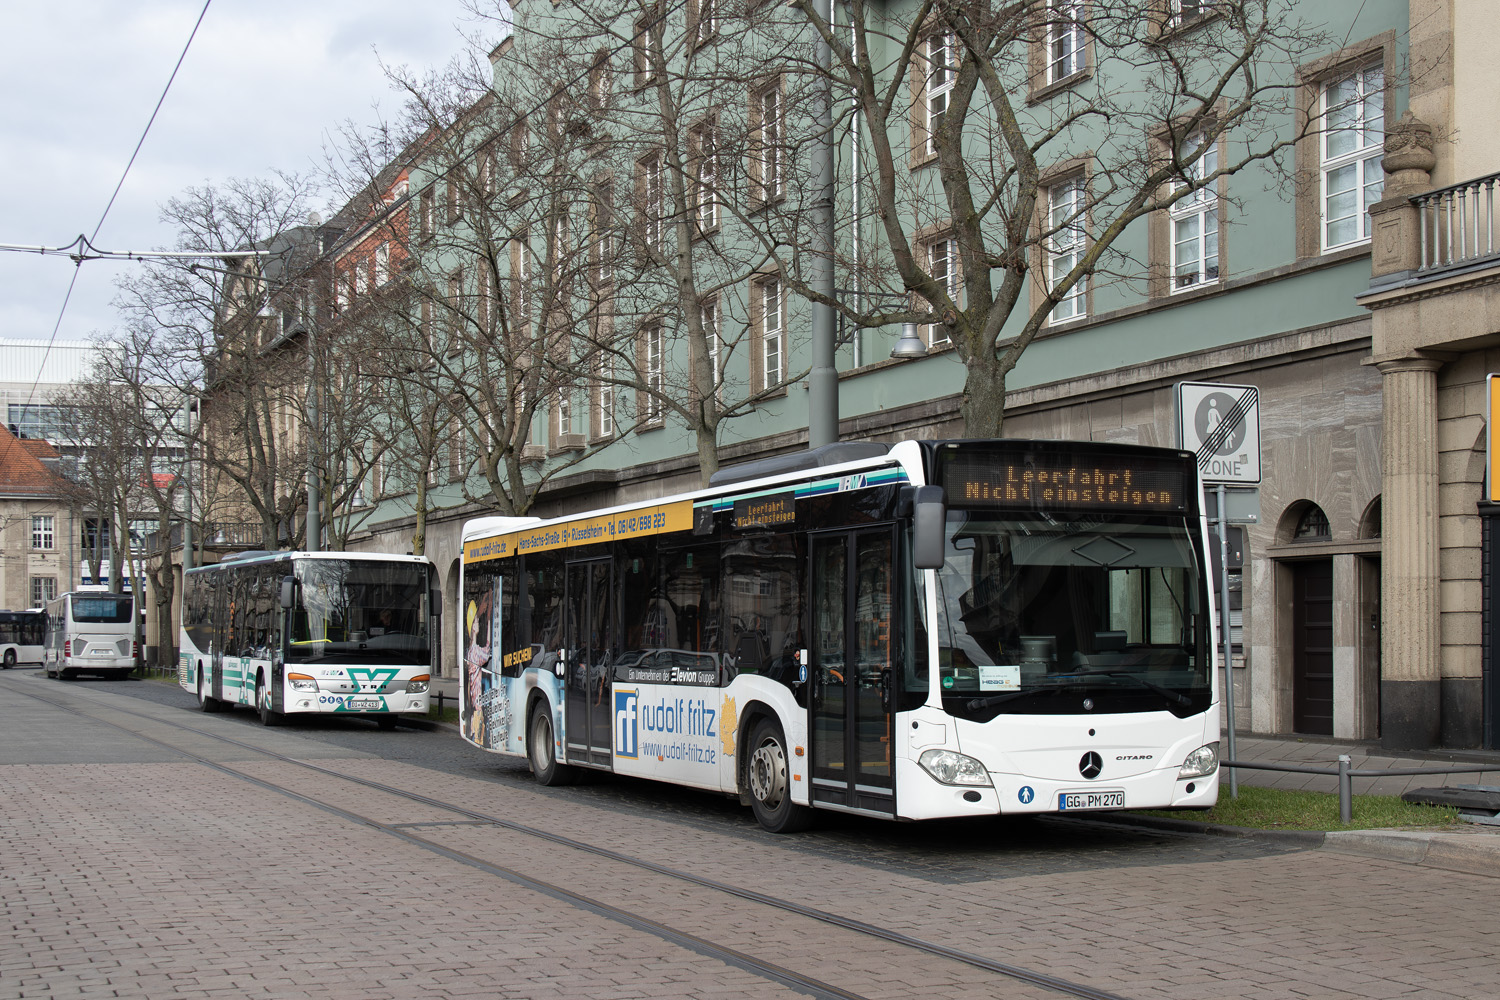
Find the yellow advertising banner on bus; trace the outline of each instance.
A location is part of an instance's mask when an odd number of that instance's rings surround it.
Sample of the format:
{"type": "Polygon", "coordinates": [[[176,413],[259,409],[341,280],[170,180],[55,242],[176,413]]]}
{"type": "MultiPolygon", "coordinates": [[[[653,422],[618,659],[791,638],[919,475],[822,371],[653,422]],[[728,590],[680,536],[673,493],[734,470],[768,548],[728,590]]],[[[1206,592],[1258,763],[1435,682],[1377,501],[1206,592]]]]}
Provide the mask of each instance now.
{"type": "Polygon", "coordinates": [[[467,542],[464,548],[464,564],[469,564],[521,554],[689,530],[693,522],[692,501],[685,500],[676,502],[562,523],[538,526],[467,542]]]}

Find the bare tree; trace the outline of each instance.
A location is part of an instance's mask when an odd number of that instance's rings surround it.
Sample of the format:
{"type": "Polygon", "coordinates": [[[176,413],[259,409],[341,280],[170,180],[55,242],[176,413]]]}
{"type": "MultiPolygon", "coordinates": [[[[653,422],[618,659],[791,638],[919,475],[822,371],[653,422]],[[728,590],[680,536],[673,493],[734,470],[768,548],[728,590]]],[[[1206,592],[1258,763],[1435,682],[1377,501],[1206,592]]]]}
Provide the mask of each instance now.
{"type": "Polygon", "coordinates": [[[234,491],[230,501],[261,524],[264,547],[275,548],[282,539],[299,542],[301,527],[295,514],[304,504],[306,390],[310,375],[305,345],[294,333],[305,312],[316,312],[321,303],[314,299],[291,311],[288,290],[304,279],[321,253],[317,228],[304,223],[313,189],[309,179],[280,173],[271,179],[233,180],[221,187],[192,188],[163,207],[162,218],[177,228],[176,250],[203,256],[150,261],[122,285],[118,304],[127,327],[150,331],[151,349],[200,381],[202,404],[200,452],[203,462],[234,491]]]}
{"type": "MultiPolygon", "coordinates": [[[[966,435],[999,436],[1003,424],[1007,379],[1037,334],[1076,315],[1086,294],[1111,282],[1151,283],[1174,280],[1160,259],[1141,260],[1120,237],[1135,223],[1205,192],[1221,194],[1228,179],[1258,164],[1273,177],[1286,150],[1317,125],[1294,114],[1295,67],[1330,42],[1289,0],[1226,0],[1209,5],[1140,0],[1100,3],[1042,0],[989,3],[923,1],[898,12],[858,0],[840,8],[840,24],[829,25],[810,0],[766,13],[768,34],[786,39],[785,52],[807,78],[826,82],[840,109],[832,124],[841,134],[856,129],[856,149],[868,171],[856,187],[869,200],[867,218],[881,250],[852,257],[844,240],[838,267],[877,299],[830,297],[802,282],[798,290],[868,328],[910,320],[927,325],[929,342],[950,342],[966,369],[961,408],[966,435]],[[813,43],[820,40],[832,51],[824,67],[813,43]],[[893,294],[907,302],[882,308],[893,294]]],[[[790,221],[774,213],[748,220],[771,255],[786,264],[790,221]]]]}

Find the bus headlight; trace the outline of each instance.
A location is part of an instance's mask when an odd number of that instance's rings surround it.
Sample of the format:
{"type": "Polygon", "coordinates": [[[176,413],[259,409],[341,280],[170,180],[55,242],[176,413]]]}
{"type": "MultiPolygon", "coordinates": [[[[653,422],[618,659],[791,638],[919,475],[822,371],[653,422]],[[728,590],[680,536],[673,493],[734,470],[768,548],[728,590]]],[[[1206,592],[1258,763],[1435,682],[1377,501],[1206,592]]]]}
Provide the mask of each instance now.
{"type": "Polygon", "coordinates": [[[939,749],[931,749],[922,753],[919,758],[919,764],[938,781],[947,784],[988,786],[992,784],[987,771],[981,762],[973,758],[952,751],[939,749]]]}
{"type": "Polygon", "coordinates": [[[316,693],[318,689],[316,680],[308,675],[296,673],[287,673],[287,679],[293,690],[306,693],[316,693]]]}
{"type": "Polygon", "coordinates": [[[406,694],[418,694],[427,692],[429,687],[430,679],[430,675],[418,675],[408,680],[406,688],[406,694]]]}
{"type": "Polygon", "coordinates": [[[1210,774],[1217,770],[1219,743],[1215,742],[1198,748],[1187,755],[1179,772],[1179,779],[1193,778],[1210,774]]]}

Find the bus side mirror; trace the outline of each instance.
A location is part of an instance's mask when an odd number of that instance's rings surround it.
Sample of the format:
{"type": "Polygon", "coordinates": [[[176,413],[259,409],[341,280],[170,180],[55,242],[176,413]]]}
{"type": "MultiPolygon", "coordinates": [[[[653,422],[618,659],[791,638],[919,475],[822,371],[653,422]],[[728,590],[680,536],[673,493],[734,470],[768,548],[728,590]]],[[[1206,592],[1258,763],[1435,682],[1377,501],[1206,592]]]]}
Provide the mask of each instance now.
{"type": "Polygon", "coordinates": [[[282,578],[280,589],[280,607],[284,610],[291,610],[294,606],[296,581],[294,576],[287,576],[282,578]]]}
{"type": "Polygon", "coordinates": [[[937,486],[923,486],[915,489],[913,516],[913,558],[916,569],[938,569],[943,565],[945,556],[945,530],[946,514],[944,489],[937,486]]]}
{"type": "Polygon", "coordinates": [[[429,604],[431,616],[435,618],[441,618],[442,599],[440,590],[434,588],[429,591],[429,604]]]}

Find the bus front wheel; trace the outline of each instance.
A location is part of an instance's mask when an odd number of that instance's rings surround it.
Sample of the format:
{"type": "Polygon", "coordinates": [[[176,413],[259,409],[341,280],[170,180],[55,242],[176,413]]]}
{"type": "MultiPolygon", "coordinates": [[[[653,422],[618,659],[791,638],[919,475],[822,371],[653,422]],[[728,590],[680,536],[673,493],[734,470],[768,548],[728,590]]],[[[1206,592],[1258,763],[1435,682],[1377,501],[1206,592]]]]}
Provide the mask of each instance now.
{"type": "Polygon", "coordinates": [[[551,714],[545,701],[539,701],[533,707],[528,728],[527,748],[530,765],[538,783],[545,786],[557,786],[571,784],[577,779],[577,768],[558,762],[555,755],[555,744],[551,714]]]}
{"type": "Polygon", "coordinates": [[[222,705],[220,701],[207,693],[204,674],[201,667],[197,674],[197,699],[198,707],[201,712],[210,713],[218,712],[222,705]]]}
{"type": "Polygon", "coordinates": [[[17,655],[15,649],[7,649],[4,654],[3,661],[3,669],[10,669],[14,667],[17,661],[17,655]]]}
{"type": "Polygon", "coordinates": [[[773,719],[763,719],[755,726],[747,768],[752,808],[757,819],[766,830],[775,833],[787,833],[803,830],[812,824],[813,812],[810,807],[795,804],[791,799],[789,769],[785,738],[780,726],[773,719]]]}

